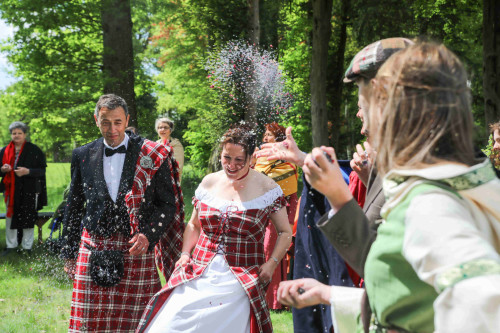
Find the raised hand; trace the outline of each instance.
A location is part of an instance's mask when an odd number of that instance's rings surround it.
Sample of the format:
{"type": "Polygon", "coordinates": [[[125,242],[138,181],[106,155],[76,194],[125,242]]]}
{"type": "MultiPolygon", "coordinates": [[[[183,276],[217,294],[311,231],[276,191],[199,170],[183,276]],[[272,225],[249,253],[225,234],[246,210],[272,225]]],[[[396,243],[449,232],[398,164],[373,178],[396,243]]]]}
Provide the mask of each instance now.
{"type": "Polygon", "coordinates": [[[339,210],[346,203],[352,199],[352,195],[344,180],[335,154],[335,150],[331,147],[322,146],[321,148],[314,148],[312,152],[306,157],[303,167],[303,171],[307,181],[311,184],[311,186],[326,196],[335,210],[339,210]],[[332,159],[331,163],[325,155],[325,153],[332,159]]]}
{"type": "Polygon", "coordinates": [[[360,144],[356,145],[356,151],[353,155],[353,159],[350,161],[350,165],[353,170],[357,173],[361,181],[366,185],[367,185],[369,179],[370,171],[376,156],[376,152],[372,149],[370,144],[366,140],[364,143],[364,149],[360,144]]]}
{"type": "Polygon", "coordinates": [[[268,160],[272,160],[277,159],[284,160],[295,164],[302,167],[306,154],[299,149],[292,135],[292,127],[288,127],[286,130],[286,138],[284,141],[272,143],[267,143],[262,145],[260,150],[259,150],[254,153],[254,157],[258,158],[263,157],[267,157],[268,160]]]}

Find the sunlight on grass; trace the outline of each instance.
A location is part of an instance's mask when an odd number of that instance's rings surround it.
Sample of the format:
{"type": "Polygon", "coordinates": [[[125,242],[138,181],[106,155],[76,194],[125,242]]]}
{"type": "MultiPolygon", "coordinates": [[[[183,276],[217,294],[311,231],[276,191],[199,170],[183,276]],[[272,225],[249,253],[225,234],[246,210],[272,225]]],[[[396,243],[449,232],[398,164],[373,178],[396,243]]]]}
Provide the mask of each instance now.
{"type": "MultiPolygon", "coordinates": [[[[12,253],[5,257],[0,258],[0,332],[66,332],[70,309],[72,284],[64,275],[62,262],[54,256],[47,253],[42,246],[35,246],[31,255],[12,253]]],[[[5,226],[0,227],[0,233],[5,233],[5,226]]]]}

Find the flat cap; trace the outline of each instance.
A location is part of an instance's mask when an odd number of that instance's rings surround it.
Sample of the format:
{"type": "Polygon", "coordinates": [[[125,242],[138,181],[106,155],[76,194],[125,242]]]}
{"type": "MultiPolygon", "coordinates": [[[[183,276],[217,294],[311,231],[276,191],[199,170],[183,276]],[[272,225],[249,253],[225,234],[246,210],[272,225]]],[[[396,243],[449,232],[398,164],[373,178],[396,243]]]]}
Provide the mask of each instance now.
{"type": "Polygon", "coordinates": [[[345,74],[344,82],[350,82],[354,81],[359,77],[364,77],[370,79],[374,77],[381,66],[391,55],[400,50],[414,44],[410,39],[397,37],[395,38],[391,38],[380,40],[371,44],[370,44],[357,53],[351,62],[345,74]]]}

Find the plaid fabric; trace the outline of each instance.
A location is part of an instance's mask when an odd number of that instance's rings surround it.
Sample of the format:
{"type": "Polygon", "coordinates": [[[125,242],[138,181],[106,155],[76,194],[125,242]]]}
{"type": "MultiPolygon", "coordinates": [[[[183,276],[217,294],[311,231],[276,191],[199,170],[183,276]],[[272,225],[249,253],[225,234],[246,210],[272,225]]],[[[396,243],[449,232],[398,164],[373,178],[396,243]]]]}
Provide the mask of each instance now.
{"type": "Polygon", "coordinates": [[[82,235],[77,264],[77,269],[74,282],[69,332],[133,332],[136,328],[147,303],[155,293],[161,289],[161,285],[155,264],[154,254],[152,252],[139,256],[131,256],[126,253],[124,263],[125,272],[123,278],[117,286],[107,288],[96,285],[91,279],[88,273],[90,251],[84,247],[84,242],[101,250],[120,250],[127,251],[130,247],[127,238],[121,234],[116,234],[109,238],[104,238],[91,235],[84,228],[82,235]]]}
{"type": "Polygon", "coordinates": [[[380,40],[371,44],[370,44],[357,53],[351,62],[345,74],[344,82],[350,82],[354,81],[360,76],[368,78],[371,78],[375,76],[378,69],[392,54],[414,43],[410,40],[405,38],[401,38],[391,38],[380,40]]]}
{"type": "Polygon", "coordinates": [[[170,145],[162,145],[152,141],[145,139],[138,158],[135,172],[133,185],[131,191],[127,193],[125,199],[129,214],[131,218],[131,225],[133,233],[137,232],[139,223],[137,216],[147,188],[150,184],[152,179],[157,171],[163,163],[167,163],[170,172],[176,206],[176,210],[173,221],[169,225],[163,234],[155,248],[155,258],[158,266],[165,277],[168,280],[173,270],[175,263],[180,256],[182,245],[182,237],[184,230],[184,207],[182,194],[179,181],[179,176],[178,165],[173,156],[173,150],[170,145]],[[144,167],[140,162],[149,157],[152,162],[151,167],[144,167]]]}
{"type": "Polygon", "coordinates": [[[269,215],[287,204],[284,196],[280,196],[265,209],[251,209],[243,211],[223,212],[207,205],[196,198],[192,199],[194,206],[197,210],[202,229],[190,263],[184,267],[177,267],[167,284],[149,303],[139,325],[137,332],[143,332],[151,320],[160,309],[162,304],[167,300],[170,293],[175,287],[201,276],[203,272],[215,255],[220,244],[224,244],[224,255],[232,271],[241,284],[248,296],[250,302],[252,315],[257,324],[258,332],[273,332],[268,308],[265,299],[265,288],[258,282],[259,268],[265,261],[263,245],[266,227],[269,220],[269,215]]]}

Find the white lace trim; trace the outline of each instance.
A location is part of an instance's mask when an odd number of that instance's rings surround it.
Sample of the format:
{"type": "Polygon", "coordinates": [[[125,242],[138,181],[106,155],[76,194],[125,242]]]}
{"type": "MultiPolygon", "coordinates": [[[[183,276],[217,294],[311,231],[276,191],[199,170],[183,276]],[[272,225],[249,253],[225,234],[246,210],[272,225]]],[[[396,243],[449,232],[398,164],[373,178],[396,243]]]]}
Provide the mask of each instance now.
{"type": "Polygon", "coordinates": [[[263,209],[273,204],[276,199],[283,195],[282,189],[278,186],[268,191],[262,195],[256,198],[249,201],[242,202],[238,201],[232,201],[223,199],[216,197],[209,191],[199,185],[195,192],[195,197],[200,201],[211,207],[215,208],[221,211],[226,211],[228,207],[232,206],[236,206],[238,211],[244,211],[252,209],[263,209]]]}

